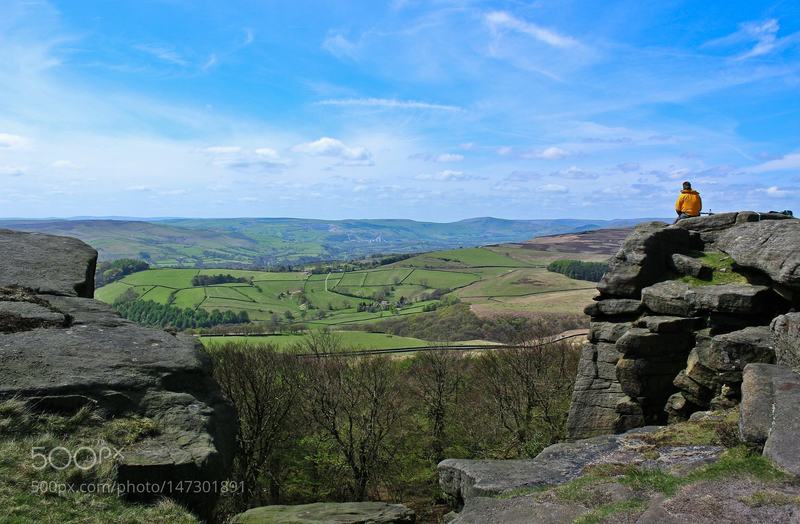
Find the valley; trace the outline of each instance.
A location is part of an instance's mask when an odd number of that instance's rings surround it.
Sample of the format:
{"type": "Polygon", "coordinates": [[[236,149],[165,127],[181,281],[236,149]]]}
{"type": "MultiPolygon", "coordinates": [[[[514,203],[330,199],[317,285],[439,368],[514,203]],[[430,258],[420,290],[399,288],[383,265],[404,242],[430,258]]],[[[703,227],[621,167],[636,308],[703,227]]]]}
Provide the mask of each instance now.
{"type": "MultiPolygon", "coordinates": [[[[596,253],[567,253],[539,250],[501,244],[492,246],[428,252],[372,269],[321,273],[308,271],[276,272],[227,269],[199,269],[161,268],[137,272],[97,289],[96,298],[112,305],[123,298],[147,301],[193,311],[246,313],[251,324],[231,325],[223,329],[229,334],[245,334],[252,331],[282,333],[273,337],[249,337],[252,342],[283,345],[299,336],[292,333],[308,329],[328,328],[338,332],[349,345],[376,348],[409,347],[428,343],[413,337],[407,340],[382,333],[366,333],[362,331],[380,331],[382,322],[415,316],[459,303],[479,318],[490,318],[502,316],[579,315],[595,292],[595,284],[549,271],[546,266],[554,260],[566,258],[602,262],[608,256],[596,253]],[[235,281],[209,285],[193,285],[193,278],[228,275],[235,281]]],[[[203,338],[204,342],[215,343],[213,338],[203,338]]]]}

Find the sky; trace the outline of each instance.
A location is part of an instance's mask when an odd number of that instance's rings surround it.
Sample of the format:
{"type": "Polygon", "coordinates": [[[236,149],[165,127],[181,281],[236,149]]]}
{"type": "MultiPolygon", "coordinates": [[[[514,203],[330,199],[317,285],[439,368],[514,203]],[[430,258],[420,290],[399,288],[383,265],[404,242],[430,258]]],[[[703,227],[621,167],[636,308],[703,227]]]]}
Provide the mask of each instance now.
{"type": "Polygon", "coordinates": [[[448,221],[480,216],[521,219],[670,217],[682,180],[690,180],[701,194],[707,211],[800,209],[800,2],[793,0],[618,1],[320,0],[267,1],[153,0],[0,0],[0,217],[121,216],[383,218],[448,221]]]}

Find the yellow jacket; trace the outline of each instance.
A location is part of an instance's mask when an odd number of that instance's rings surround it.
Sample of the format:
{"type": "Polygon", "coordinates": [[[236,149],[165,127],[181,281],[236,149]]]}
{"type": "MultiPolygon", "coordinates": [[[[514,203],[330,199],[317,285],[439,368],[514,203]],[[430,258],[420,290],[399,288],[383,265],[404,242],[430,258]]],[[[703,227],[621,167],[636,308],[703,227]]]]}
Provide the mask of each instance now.
{"type": "Polygon", "coordinates": [[[691,216],[699,216],[702,208],[702,201],[698,192],[690,189],[691,190],[682,190],[676,202],[675,207],[676,211],[691,216]]]}

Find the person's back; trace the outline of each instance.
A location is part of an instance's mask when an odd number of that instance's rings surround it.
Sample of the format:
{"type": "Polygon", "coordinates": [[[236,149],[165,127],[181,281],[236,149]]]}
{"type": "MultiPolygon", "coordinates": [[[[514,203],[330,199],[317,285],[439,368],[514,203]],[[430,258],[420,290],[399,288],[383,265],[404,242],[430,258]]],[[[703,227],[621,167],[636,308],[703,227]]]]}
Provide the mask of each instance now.
{"type": "Polygon", "coordinates": [[[698,192],[692,189],[691,184],[689,181],[683,183],[683,188],[676,202],[675,209],[678,216],[676,221],[684,218],[695,217],[700,215],[702,208],[702,200],[698,192]]]}

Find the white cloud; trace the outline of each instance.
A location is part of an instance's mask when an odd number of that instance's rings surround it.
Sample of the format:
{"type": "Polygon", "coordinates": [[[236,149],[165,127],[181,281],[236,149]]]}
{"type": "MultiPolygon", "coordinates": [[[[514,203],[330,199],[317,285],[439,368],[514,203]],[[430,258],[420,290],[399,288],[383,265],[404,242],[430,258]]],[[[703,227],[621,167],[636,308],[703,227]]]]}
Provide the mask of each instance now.
{"type": "Polygon", "coordinates": [[[274,149],[266,147],[257,148],[251,151],[239,146],[214,146],[205,148],[204,151],[212,156],[212,165],[243,171],[255,171],[272,170],[285,167],[290,164],[289,160],[282,157],[279,152],[274,149]]]}
{"type": "Polygon", "coordinates": [[[207,71],[217,65],[218,61],[217,55],[215,53],[211,53],[205,63],[201,66],[202,71],[207,71]]]}
{"type": "Polygon", "coordinates": [[[637,171],[641,169],[641,165],[636,162],[625,162],[616,165],[618,170],[627,173],[637,171]]]}
{"type": "Polygon", "coordinates": [[[437,177],[444,180],[463,180],[466,175],[463,171],[451,170],[444,170],[437,173],[437,177]]]}
{"type": "Polygon", "coordinates": [[[794,193],[794,191],[783,189],[777,186],[771,186],[767,188],[758,191],[761,192],[771,197],[778,198],[787,196],[794,193]]]}
{"type": "Polygon", "coordinates": [[[538,191],[548,193],[567,193],[568,191],[567,187],[557,184],[545,184],[538,187],[537,188],[538,191]]]}
{"type": "Polygon", "coordinates": [[[4,166],[0,165],[0,176],[8,176],[17,177],[25,175],[26,168],[22,166],[18,166],[8,165],[4,166]]]}
{"type": "Polygon", "coordinates": [[[82,166],[73,162],[69,160],[57,160],[51,163],[51,167],[58,169],[78,169],[82,167],[82,166]]]}
{"type": "Polygon", "coordinates": [[[134,48],[142,52],[150,55],[162,61],[176,65],[187,66],[188,63],[182,56],[172,49],[168,47],[154,44],[142,44],[134,46],[134,48]]]}
{"type": "Polygon", "coordinates": [[[597,173],[588,172],[576,166],[570,166],[569,168],[552,173],[552,176],[557,177],[572,179],[581,179],[586,180],[597,179],[598,177],[597,173]]]}
{"type": "Polygon", "coordinates": [[[189,190],[183,189],[173,189],[171,190],[167,190],[159,191],[158,194],[162,196],[178,196],[186,194],[190,193],[189,192],[189,190]]]}
{"type": "Polygon", "coordinates": [[[771,160],[746,169],[747,172],[758,173],[796,169],[800,169],[800,153],[790,153],[778,159],[771,160]]]}
{"type": "Polygon", "coordinates": [[[509,146],[501,146],[496,149],[496,153],[501,156],[506,156],[512,153],[513,152],[513,148],[509,146]]]}
{"type": "Polygon", "coordinates": [[[353,59],[356,57],[359,47],[356,43],[352,42],[343,35],[339,33],[331,33],[326,37],[322,43],[322,48],[338,58],[346,58],[353,59]]]}
{"type": "Polygon", "coordinates": [[[19,135],[4,133],[0,133],[0,149],[19,149],[23,148],[28,145],[29,141],[27,138],[19,135]]]}
{"type": "Polygon", "coordinates": [[[209,147],[205,147],[204,151],[211,154],[231,154],[241,152],[242,148],[238,146],[213,146],[209,147]]]}
{"type": "Polygon", "coordinates": [[[132,192],[151,192],[152,190],[153,189],[149,186],[145,185],[137,185],[133,186],[125,187],[125,191],[132,192]]]}
{"type": "Polygon", "coordinates": [[[543,176],[540,173],[532,171],[518,170],[513,170],[505,179],[506,181],[511,182],[526,182],[537,179],[539,179],[543,176]]]}
{"type": "Polygon", "coordinates": [[[316,156],[322,156],[339,158],[345,161],[349,165],[366,165],[371,164],[372,155],[368,150],[362,147],[351,147],[346,145],[341,141],[337,139],[329,137],[323,137],[315,141],[299,144],[293,147],[291,151],[316,156]]]}
{"type": "Polygon", "coordinates": [[[528,35],[541,42],[553,47],[560,48],[572,48],[579,47],[580,43],[575,39],[566,35],[562,35],[554,31],[520,19],[504,11],[495,11],[486,15],[486,21],[493,30],[504,29],[510,29],[528,35]]]}
{"type": "Polygon", "coordinates": [[[751,21],[740,24],[739,30],[733,33],[706,43],[703,47],[714,47],[729,46],[739,44],[753,44],[750,49],[737,55],[734,59],[740,61],[769,54],[787,45],[800,41],[800,33],[793,33],[782,38],[777,37],[780,27],[779,21],[773,18],[759,21],[751,21]]]}
{"type": "Polygon", "coordinates": [[[544,149],[535,153],[534,157],[549,160],[554,160],[563,158],[570,155],[570,152],[558,147],[552,146],[544,149]]]}
{"type": "Polygon", "coordinates": [[[254,42],[255,38],[254,31],[248,28],[244,30],[245,35],[244,39],[242,43],[242,46],[248,46],[254,42]]]}
{"type": "Polygon", "coordinates": [[[460,154],[445,153],[437,156],[436,158],[436,162],[441,163],[448,163],[459,162],[463,160],[464,156],[460,154]]]}
{"type": "Polygon", "coordinates": [[[271,148],[262,147],[254,150],[255,154],[261,157],[266,158],[273,160],[281,160],[280,154],[275,150],[271,148]]]}
{"type": "Polygon", "coordinates": [[[329,99],[318,102],[319,105],[338,106],[353,106],[378,107],[396,109],[407,109],[430,110],[453,112],[464,111],[461,107],[450,105],[411,100],[405,100],[378,98],[347,98],[345,99],[329,99]]]}

